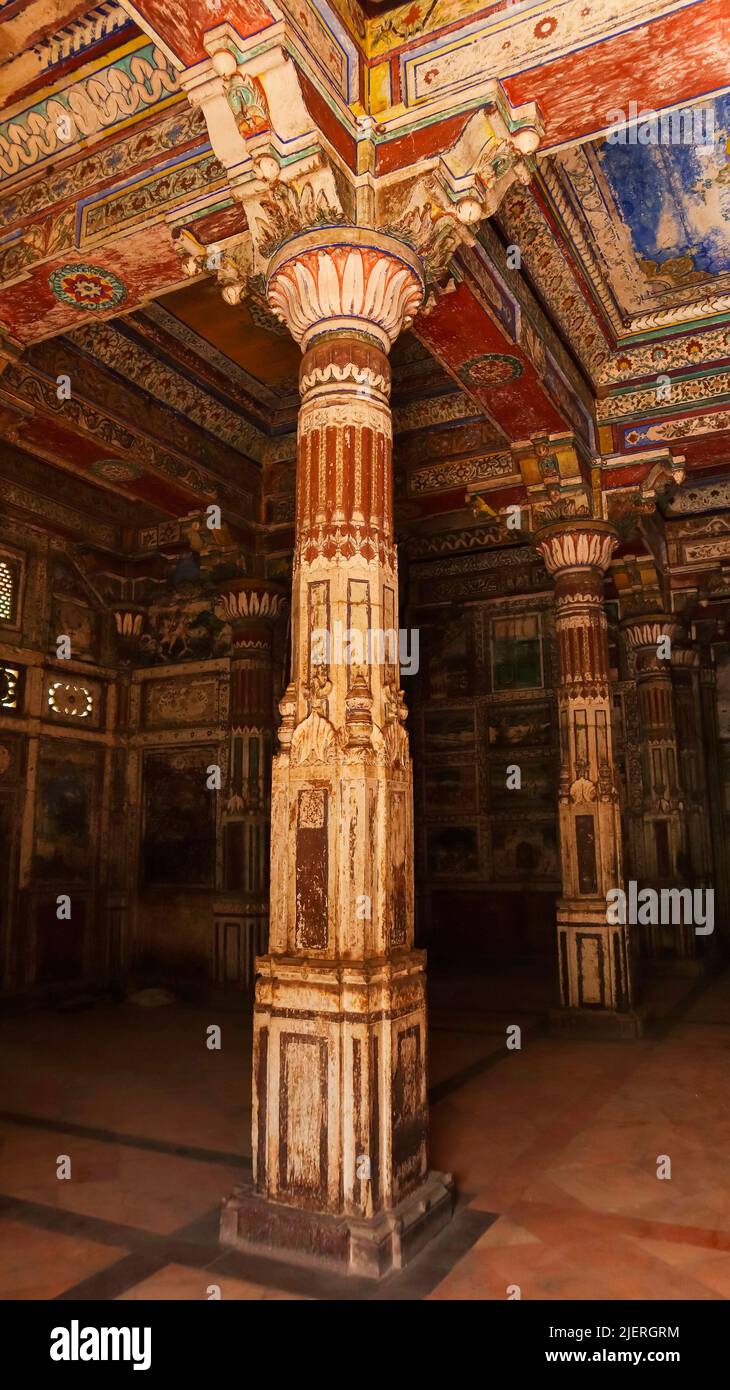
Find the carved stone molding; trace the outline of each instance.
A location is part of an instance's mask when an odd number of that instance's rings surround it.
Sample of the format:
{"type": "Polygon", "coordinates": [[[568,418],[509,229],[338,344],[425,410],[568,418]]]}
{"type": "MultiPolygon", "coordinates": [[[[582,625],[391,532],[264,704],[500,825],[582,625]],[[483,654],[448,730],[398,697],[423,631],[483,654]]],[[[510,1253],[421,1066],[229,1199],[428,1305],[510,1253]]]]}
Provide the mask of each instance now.
{"type": "Polygon", "coordinates": [[[532,158],[540,143],[543,126],[534,102],[512,109],[497,82],[492,83],[483,106],[471,116],[456,141],[406,184],[406,200],[400,211],[393,217],[391,191],[376,195],[381,224],[407,240],[422,257],[429,287],[442,285],[450,260],[461,244],[473,244],[477,224],[495,213],[506,193],[515,182],[529,184],[535,169],[532,158]]]}
{"type": "Polygon", "coordinates": [[[231,47],[223,42],[209,59],[183,74],[179,80],[191,103],[203,110],[214,152],[227,172],[230,189],[243,206],[251,236],[254,274],[262,273],[272,252],[288,237],[307,226],[335,223],[346,220],[331,163],[304,101],[297,67],[280,43],[256,53],[251,51],[241,62],[231,47]]]}
{"type": "Polygon", "coordinates": [[[330,361],[323,367],[315,366],[300,375],[300,389],[302,394],[311,397],[318,387],[330,388],[334,385],[348,383],[366,387],[369,391],[390,398],[391,382],[381,373],[373,371],[370,367],[364,366],[348,361],[341,364],[330,361]]]}

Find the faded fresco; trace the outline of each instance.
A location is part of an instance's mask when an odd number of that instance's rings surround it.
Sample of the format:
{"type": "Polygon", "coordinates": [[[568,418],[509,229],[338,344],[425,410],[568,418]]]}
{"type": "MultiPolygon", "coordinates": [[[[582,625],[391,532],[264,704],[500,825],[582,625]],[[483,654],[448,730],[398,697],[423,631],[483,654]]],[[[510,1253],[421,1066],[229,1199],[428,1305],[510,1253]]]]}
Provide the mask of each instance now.
{"type": "Polygon", "coordinates": [[[34,860],[34,874],[39,879],[77,882],[86,878],[93,872],[95,841],[93,822],[97,776],[98,755],[95,750],[76,744],[71,752],[53,747],[44,749],[39,767],[34,860]]]}
{"type": "Polygon", "coordinates": [[[730,94],[717,99],[711,106],[689,108],[673,113],[680,126],[683,119],[691,122],[702,110],[710,109],[714,126],[706,144],[695,137],[684,142],[635,144],[605,142],[599,149],[599,161],[624,220],[630,230],[634,251],[645,277],[663,290],[710,280],[730,273],[730,94]]]}
{"type": "Polygon", "coordinates": [[[184,886],[207,887],[212,883],[214,861],[215,801],[206,787],[205,768],[215,761],[215,749],[195,749],[149,753],[145,760],[144,799],[144,831],[142,851],[142,873],[145,886],[184,886]]]}

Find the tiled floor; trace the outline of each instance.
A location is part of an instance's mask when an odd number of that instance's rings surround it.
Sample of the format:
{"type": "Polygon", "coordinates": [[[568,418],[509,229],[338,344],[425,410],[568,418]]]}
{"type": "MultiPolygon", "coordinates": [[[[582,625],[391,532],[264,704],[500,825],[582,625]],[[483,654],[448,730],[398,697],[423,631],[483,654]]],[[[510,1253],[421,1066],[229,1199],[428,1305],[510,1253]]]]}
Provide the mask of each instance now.
{"type": "Polygon", "coordinates": [[[652,989],[659,1017],[639,1043],[584,1042],[548,1036],[534,983],[520,978],[438,984],[430,1037],[432,1166],[455,1173],[461,1198],[453,1224],[407,1270],[378,1285],[325,1273],[314,1276],[292,1266],[219,1248],[216,1235],[219,1200],[248,1172],[250,1105],[250,1025],[241,1011],[103,1004],[77,1012],[43,1012],[0,1020],[0,1298],[239,1299],[505,1299],[516,1284],[525,1299],[725,1299],[730,1297],[730,1083],[730,972],[702,984],[664,980],[652,989]],[[522,1026],[522,1050],[506,1051],[503,1043],[508,1022],[522,1026]],[[216,1021],[223,1029],[221,1052],[206,1049],[206,1027],[216,1021]],[[656,1176],[662,1155],[671,1160],[671,1178],[656,1176]],[[56,1176],[63,1156],[70,1158],[71,1178],[56,1176]]]}

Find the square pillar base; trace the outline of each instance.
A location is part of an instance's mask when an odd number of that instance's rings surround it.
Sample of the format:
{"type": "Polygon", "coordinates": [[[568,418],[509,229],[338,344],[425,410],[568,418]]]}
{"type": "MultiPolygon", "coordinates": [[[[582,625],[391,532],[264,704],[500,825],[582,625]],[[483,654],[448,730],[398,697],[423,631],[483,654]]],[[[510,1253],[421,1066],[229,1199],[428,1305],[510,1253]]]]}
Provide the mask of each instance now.
{"type": "Polygon", "coordinates": [[[614,1039],[636,1040],[644,1035],[646,1020],[645,1011],[635,1009],[624,1012],[608,1010],[592,1010],[584,1008],[561,1008],[549,1010],[549,1031],[554,1036],[577,1037],[597,1040],[614,1039]]]}
{"type": "Polygon", "coordinates": [[[223,1202],[220,1225],[220,1240],[223,1245],[283,1259],[298,1264],[334,1268],[344,1273],[377,1279],[408,1264],[432,1238],[452,1220],[455,1193],[452,1175],[430,1171],[422,1185],[393,1208],[366,1219],[346,1215],[338,1216],[301,1209],[271,1201],[255,1192],[251,1184],[240,1185],[223,1202]]]}

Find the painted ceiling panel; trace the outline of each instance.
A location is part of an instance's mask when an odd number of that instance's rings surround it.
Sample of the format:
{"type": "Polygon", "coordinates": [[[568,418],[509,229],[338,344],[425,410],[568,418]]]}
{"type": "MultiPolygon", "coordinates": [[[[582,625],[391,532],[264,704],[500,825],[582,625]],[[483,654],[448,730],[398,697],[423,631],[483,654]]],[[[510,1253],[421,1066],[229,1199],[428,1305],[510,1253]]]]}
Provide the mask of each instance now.
{"type": "Polygon", "coordinates": [[[541,164],[538,193],[551,220],[560,228],[566,253],[610,333],[619,341],[628,333],[644,333],[660,327],[701,326],[730,310],[730,96],[695,108],[666,115],[670,125],[657,142],[641,144],[635,127],[624,143],[590,142],[559,153],[541,164]],[[685,144],[670,137],[701,133],[707,138],[685,144]]]}
{"type": "Polygon", "coordinates": [[[617,211],[629,228],[633,249],[643,273],[662,290],[725,275],[730,271],[730,94],[703,108],[675,113],[670,132],[690,137],[689,143],[603,143],[598,151],[599,163],[614,197],[617,211]],[[706,112],[711,118],[706,127],[694,118],[706,112]]]}
{"type": "Polygon", "coordinates": [[[260,326],[254,321],[250,304],[231,307],[224,304],[216,281],[209,276],[164,297],[163,306],[200,336],[255,378],[289,394],[296,391],[301,351],[287,332],[272,332],[280,327],[268,314],[265,326],[260,326]]]}

